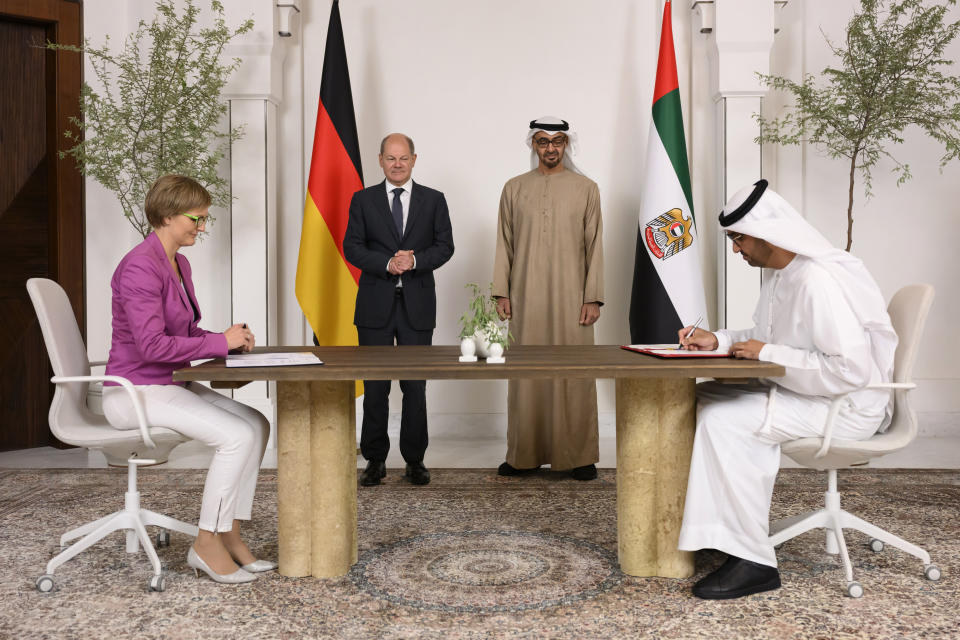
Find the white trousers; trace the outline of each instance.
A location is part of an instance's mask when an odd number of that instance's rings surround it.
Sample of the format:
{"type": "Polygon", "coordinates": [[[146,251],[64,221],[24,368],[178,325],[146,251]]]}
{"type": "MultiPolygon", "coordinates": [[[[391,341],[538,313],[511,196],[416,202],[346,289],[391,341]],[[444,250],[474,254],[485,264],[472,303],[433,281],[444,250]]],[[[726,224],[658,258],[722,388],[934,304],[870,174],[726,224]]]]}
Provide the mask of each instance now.
{"type": "MultiPolygon", "coordinates": [[[[777,562],[773,547],[769,543],[769,513],[775,479],[780,465],[780,443],[800,438],[822,436],[829,405],[828,398],[800,395],[780,387],[777,391],[768,428],[762,433],[768,405],[768,387],[760,385],[741,385],[708,382],[697,385],[698,412],[696,432],[687,489],[684,516],[678,546],[680,550],[716,549],[737,557],[775,567],[777,562]]],[[[841,409],[834,424],[833,436],[839,439],[859,440],[869,437],[877,430],[883,417],[882,408],[876,416],[863,416],[841,409]]]]}
{"type": "MultiPolygon", "coordinates": [[[[231,531],[234,519],[250,520],[257,477],[269,434],[269,422],[260,412],[197,383],[188,383],[186,387],[175,385],[137,385],[149,426],[165,427],[213,447],[215,452],[208,471],[200,509],[199,528],[211,532],[231,531]]],[[[138,429],[136,415],[128,393],[120,387],[103,387],[103,411],[111,425],[119,429],[138,429]]]]}

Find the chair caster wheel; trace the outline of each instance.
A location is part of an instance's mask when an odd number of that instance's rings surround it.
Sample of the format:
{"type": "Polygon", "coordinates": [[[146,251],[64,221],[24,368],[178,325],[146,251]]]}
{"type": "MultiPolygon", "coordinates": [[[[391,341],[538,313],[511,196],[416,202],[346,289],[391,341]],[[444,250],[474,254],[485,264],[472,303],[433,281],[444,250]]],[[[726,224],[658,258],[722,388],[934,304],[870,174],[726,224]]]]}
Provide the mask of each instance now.
{"type": "Polygon", "coordinates": [[[54,589],[55,585],[53,575],[45,574],[36,579],[35,584],[37,590],[42,593],[49,593],[54,589]]]}
{"type": "Polygon", "coordinates": [[[868,545],[871,550],[875,552],[879,552],[883,551],[885,544],[880,540],[875,538],[871,538],[868,545]]]}
{"type": "Polygon", "coordinates": [[[924,571],[924,575],[928,580],[935,581],[939,581],[941,577],[941,570],[935,565],[931,564],[925,566],[924,571]]]}
{"type": "Polygon", "coordinates": [[[168,547],[170,546],[170,536],[169,531],[162,530],[157,533],[156,538],[156,544],[157,548],[168,547]]]}
{"type": "Polygon", "coordinates": [[[860,583],[854,581],[847,584],[847,595],[853,598],[858,598],[863,597],[864,591],[860,583]]]}
{"type": "Polygon", "coordinates": [[[783,547],[784,543],[780,543],[775,545],[774,544],[774,549],[778,551],[779,550],[783,547]]]}
{"type": "Polygon", "coordinates": [[[148,584],[148,591],[153,592],[161,592],[165,591],[165,576],[161,575],[154,575],[150,580],[148,584]]]}

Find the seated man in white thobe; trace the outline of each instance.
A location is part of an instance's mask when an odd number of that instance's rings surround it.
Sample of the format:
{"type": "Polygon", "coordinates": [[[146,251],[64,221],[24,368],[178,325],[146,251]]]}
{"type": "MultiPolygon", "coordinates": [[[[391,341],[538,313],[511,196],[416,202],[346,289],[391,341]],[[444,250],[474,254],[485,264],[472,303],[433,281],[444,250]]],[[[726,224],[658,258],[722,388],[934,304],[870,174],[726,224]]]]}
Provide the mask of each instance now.
{"type": "Polygon", "coordinates": [[[865,439],[890,424],[890,393],[866,389],[866,384],[891,381],[897,338],[888,318],[882,293],[859,259],[833,246],[762,179],[734,195],[720,215],[720,223],[744,260],[765,271],[752,329],[709,331],[698,329],[687,338],[688,326],[680,331],[681,342],[688,350],[728,350],[733,357],[768,361],[785,366],[786,375],[749,384],[703,383],[697,386],[698,419],[679,545],[680,550],[716,549],[728,554],[727,562],[695,584],[692,594],[705,599],[729,599],[780,587],[775,551],[768,540],[769,508],[780,461],[780,443],[800,438],[822,436],[831,399],[838,394],[853,392],[835,419],[833,435],[843,439],[865,439]]]}

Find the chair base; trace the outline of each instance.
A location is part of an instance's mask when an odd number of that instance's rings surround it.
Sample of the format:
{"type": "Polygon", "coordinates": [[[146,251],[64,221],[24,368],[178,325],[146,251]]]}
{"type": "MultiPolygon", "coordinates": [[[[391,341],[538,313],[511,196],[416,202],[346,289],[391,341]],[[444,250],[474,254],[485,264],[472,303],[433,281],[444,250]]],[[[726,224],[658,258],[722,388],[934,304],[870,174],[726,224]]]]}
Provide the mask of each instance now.
{"type": "MultiPolygon", "coordinates": [[[[115,531],[122,530],[126,532],[126,552],[137,553],[142,546],[153,568],[153,576],[150,583],[150,590],[162,591],[162,566],[145,527],[155,526],[197,537],[198,527],[146,509],[141,509],[139,503],[140,495],[136,488],[136,467],[142,464],[152,464],[156,461],[131,458],[128,462],[128,491],[125,495],[125,505],[124,509],[69,531],[61,536],[60,545],[62,549],[71,540],[81,538],[50,560],[46,567],[46,575],[40,578],[51,578],[50,587],[52,589],[52,575],[57,568],[115,531]]],[[[38,589],[49,592],[50,588],[42,588],[38,579],[38,589]]]]}
{"type": "Polygon", "coordinates": [[[799,535],[816,528],[826,528],[826,552],[832,554],[839,554],[843,562],[848,594],[854,597],[862,596],[862,588],[854,580],[852,567],[842,529],[853,529],[871,536],[871,547],[880,550],[885,545],[890,545],[916,557],[924,563],[924,575],[930,580],[939,580],[940,572],[931,562],[930,557],[927,551],[840,508],[840,495],[836,487],[836,470],[828,470],[828,490],[825,494],[825,508],[785,518],[771,523],[769,541],[775,547],[799,535]],[[874,547],[874,540],[882,543],[874,547]]]}

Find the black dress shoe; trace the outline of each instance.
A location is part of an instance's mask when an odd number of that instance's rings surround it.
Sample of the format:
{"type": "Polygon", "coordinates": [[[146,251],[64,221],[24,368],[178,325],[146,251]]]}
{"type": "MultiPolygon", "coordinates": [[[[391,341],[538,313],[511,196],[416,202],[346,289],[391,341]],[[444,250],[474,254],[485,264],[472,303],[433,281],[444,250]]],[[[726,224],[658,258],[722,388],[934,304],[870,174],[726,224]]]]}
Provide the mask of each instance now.
{"type": "Polygon", "coordinates": [[[735,557],[730,555],[726,562],[719,568],[696,583],[692,589],[693,595],[703,599],[733,599],[756,593],[777,589],[782,585],[777,568],[735,557]]]}
{"type": "Polygon", "coordinates": [[[582,481],[589,481],[597,478],[597,470],[595,464],[590,464],[572,469],[570,473],[572,478],[582,481]]]}
{"type": "Polygon", "coordinates": [[[406,466],[405,479],[416,485],[427,485],[430,481],[430,473],[429,471],[422,462],[417,462],[413,463],[407,463],[406,466]]]}
{"type": "Polygon", "coordinates": [[[504,463],[500,464],[498,468],[498,475],[503,476],[518,476],[532,473],[538,470],[540,466],[526,469],[519,469],[514,467],[505,461],[504,463]]]}
{"type": "Polygon", "coordinates": [[[374,486],[380,484],[382,478],[386,476],[385,461],[370,460],[361,475],[359,483],[363,486],[374,486]]]}

